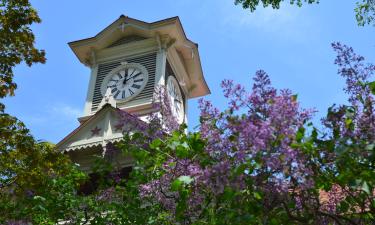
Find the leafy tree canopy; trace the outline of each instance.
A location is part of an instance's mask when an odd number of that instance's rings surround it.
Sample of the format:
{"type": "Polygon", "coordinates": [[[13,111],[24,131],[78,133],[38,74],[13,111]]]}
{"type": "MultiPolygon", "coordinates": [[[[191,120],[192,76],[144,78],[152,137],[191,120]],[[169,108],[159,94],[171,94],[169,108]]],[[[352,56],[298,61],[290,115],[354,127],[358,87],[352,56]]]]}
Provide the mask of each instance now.
{"type": "MultiPolygon", "coordinates": [[[[363,26],[367,24],[371,24],[375,25],[375,0],[362,0],[357,2],[357,7],[355,8],[356,18],[358,25],[363,26]]],[[[271,6],[271,7],[275,9],[279,9],[281,4],[285,0],[235,0],[235,4],[241,4],[243,8],[248,9],[250,9],[252,12],[256,10],[257,6],[261,4],[265,7],[271,6]]],[[[298,6],[302,6],[304,2],[305,3],[310,4],[316,3],[319,3],[320,0],[290,0],[288,1],[292,4],[296,4],[298,6]]]]}
{"type": "MultiPolygon", "coordinates": [[[[45,223],[41,221],[46,210],[39,202],[54,204],[57,198],[61,201],[67,196],[71,196],[80,180],[84,180],[84,174],[75,169],[68,158],[54,149],[54,144],[36,141],[22,122],[5,112],[5,106],[0,101],[0,212],[0,223],[19,224],[27,224],[29,220],[37,224],[45,223]],[[39,193],[50,193],[49,198],[42,198],[39,193]],[[33,220],[29,219],[31,214],[35,214],[33,220]]],[[[13,68],[23,62],[30,67],[35,63],[45,63],[45,51],[36,49],[34,45],[35,38],[30,27],[32,24],[41,22],[36,11],[31,6],[28,0],[0,0],[0,98],[13,95],[17,86],[13,80],[13,68]]],[[[61,209],[55,206],[54,214],[49,213],[49,218],[61,218],[61,209]]],[[[67,208],[73,204],[68,201],[71,205],[60,205],[60,207],[67,208]]]]}
{"type": "Polygon", "coordinates": [[[357,21],[360,26],[364,26],[366,24],[373,24],[375,27],[375,0],[362,0],[362,2],[357,2],[357,7],[355,8],[356,16],[357,21]]]}
{"type": "Polygon", "coordinates": [[[33,23],[40,23],[41,21],[36,11],[31,6],[28,0],[1,0],[0,3],[0,98],[10,95],[14,95],[14,90],[18,87],[13,81],[13,70],[15,66],[23,62],[30,66],[35,63],[45,63],[45,51],[36,49],[34,45],[35,38],[30,27],[33,23]]]}

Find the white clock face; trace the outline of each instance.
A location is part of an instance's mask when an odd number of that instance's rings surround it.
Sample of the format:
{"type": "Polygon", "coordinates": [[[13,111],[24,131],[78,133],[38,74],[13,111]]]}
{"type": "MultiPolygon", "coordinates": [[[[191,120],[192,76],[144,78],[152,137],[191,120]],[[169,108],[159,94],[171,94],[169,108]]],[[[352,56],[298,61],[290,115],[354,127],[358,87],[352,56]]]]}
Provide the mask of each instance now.
{"type": "Polygon", "coordinates": [[[177,81],[175,77],[171,76],[169,76],[167,82],[167,90],[169,97],[169,98],[171,105],[171,110],[173,115],[177,120],[177,122],[181,124],[184,120],[185,115],[184,108],[184,101],[177,81]]]}
{"type": "Polygon", "coordinates": [[[119,67],[112,71],[106,78],[103,82],[102,89],[103,94],[109,87],[114,98],[114,99],[119,100],[128,100],[133,97],[134,97],[142,91],[146,84],[148,80],[148,76],[147,71],[144,67],[138,64],[127,64],[119,67]]]}

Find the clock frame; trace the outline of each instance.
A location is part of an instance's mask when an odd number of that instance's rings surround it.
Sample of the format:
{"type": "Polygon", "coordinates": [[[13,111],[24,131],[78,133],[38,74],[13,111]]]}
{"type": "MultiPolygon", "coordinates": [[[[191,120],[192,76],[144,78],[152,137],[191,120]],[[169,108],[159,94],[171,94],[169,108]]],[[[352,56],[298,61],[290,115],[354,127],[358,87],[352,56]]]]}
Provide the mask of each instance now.
{"type": "Polygon", "coordinates": [[[171,110],[173,115],[176,119],[179,124],[183,123],[185,119],[185,104],[181,89],[177,80],[174,76],[170,75],[167,79],[166,89],[169,97],[171,110]]]}
{"type": "Polygon", "coordinates": [[[127,63],[125,62],[120,65],[107,74],[102,83],[101,88],[101,92],[102,96],[104,96],[108,88],[111,88],[112,95],[118,103],[126,102],[132,99],[138,95],[144,89],[148,82],[149,76],[147,69],[142,65],[138,63],[127,63]]]}

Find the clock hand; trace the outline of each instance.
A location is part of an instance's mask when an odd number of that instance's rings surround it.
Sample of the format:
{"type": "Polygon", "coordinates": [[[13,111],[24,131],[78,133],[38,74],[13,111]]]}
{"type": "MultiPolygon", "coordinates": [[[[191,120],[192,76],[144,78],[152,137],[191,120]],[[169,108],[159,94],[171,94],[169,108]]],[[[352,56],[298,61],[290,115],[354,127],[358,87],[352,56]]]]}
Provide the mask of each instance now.
{"type": "Polygon", "coordinates": [[[125,74],[125,76],[123,81],[123,85],[125,85],[127,81],[128,72],[126,69],[125,74]]]}
{"type": "Polygon", "coordinates": [[[125,80],[127,81],[142,74],[141,72],[138,73],[132,76],[125,80]]]}

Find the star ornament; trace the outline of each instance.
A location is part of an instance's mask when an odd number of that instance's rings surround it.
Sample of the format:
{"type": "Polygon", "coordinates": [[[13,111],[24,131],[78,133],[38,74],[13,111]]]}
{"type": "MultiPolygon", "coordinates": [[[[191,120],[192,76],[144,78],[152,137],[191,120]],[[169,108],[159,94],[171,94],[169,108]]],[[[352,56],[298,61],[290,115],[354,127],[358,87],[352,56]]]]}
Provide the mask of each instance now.
{"type": "Polygon", "coordinates": [[[99,135],[99,134],[101,130],[101,129],[96,126],[95,128],[91,130],[91,134],[92,136],[96,136],[99,135]]]}

